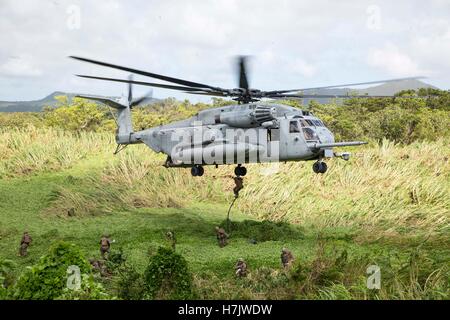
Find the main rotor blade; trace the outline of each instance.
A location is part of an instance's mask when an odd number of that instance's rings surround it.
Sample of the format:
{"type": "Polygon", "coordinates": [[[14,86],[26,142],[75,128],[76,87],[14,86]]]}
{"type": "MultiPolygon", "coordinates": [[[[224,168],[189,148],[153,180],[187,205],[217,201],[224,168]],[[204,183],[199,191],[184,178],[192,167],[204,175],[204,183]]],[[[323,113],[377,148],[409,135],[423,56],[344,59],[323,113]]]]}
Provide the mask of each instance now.
{"type": "Polygon", "coordinates": [[[222,90],[222,88],[215,87],[200,83],[185,80],[177,78],[170,77],[158,74],[140,70],[126,67],[103,62],[85,58],[74,56],[70,56],[70,58],[107,67],[134,73],[154,78],[186,86],[198,88],[206,88],[216,90],[222,90]]]}
{"type": "Polygon", "coordinates": [[[203,92],[199,91],[193,92],[194,91],[187,92],[187,91],[184,93],[200,95],[217,96],[222,97],[226,97],[229,96],[225,94],[220,92],[203,92]]]}
{"type": "Polygon", "coordinates": [[[238,56],[239,84],[239,88],[248,89],[249,89],[249,85],[247,77],[246,62],[246,57],[244,56],[240,56],[239,58],[238,56]]]}
{"type": "Polygon", "coordinates": [[[276,94],[278,95],[273,95],[265,96],[265,98],[283,99],[284,98],[394,98],[397,96],[385,96],[379,95],[375,96],[361,95],[313,95],[304,95],[284,94],[276,94]]]}
{"type": "Polygon", "coordinates": [[[319,87],[303,88],[298,89],[284,90],[268,91],[264,92],[265,95],[278,94],[292,92],[321,89],[327,89],[343,87],[350,86],[366,85],[371,84],[385,83],[392,82],[408,80],[413,80],[422,79],[426,78],[422,76],[419,76],[415,77],[411,77],[392,79],[375,81],[365,82],[356,83],[344,84],[328,86],[319,87]]]}
{"type": "Polygon", "coordinates": [[[190,91],[197,91],[200,89],[196,88],[195,88],[180,86],[164,84],[147,82],[138,81],[121,79],[110,78],[104,77],[100,77],[84,75],[76,75],[76,76],[84,78],[101,80],[108,81],[126,83],[155,87],[157,87],[175,90],[190,91]]]}

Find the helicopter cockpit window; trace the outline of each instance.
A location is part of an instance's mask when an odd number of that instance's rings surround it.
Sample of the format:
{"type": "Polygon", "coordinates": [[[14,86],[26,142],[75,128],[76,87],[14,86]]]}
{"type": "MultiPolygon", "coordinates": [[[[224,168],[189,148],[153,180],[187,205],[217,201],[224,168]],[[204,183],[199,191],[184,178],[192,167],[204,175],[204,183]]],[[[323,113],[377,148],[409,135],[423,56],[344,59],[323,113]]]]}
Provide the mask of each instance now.
{"type": "Polygon", "coordinates": [[[307,127],[310,125],[305,121],[307,120],[301,119],[300,122],[301,126],[303,127],[307,127]]]}
{"type": "Polygon", "coordinates": [[[318,141],[318,137],[316,133],[313,129],[309,128],[303,128],[303,131],[306,141],[318,141]]]}
{"type": "Polygon", "coordinates": [[[299,133],[300,131],[299,124],[297,120],[293,121],[290,121],[290,130],[289,128],[290,133],[299,133]]]}

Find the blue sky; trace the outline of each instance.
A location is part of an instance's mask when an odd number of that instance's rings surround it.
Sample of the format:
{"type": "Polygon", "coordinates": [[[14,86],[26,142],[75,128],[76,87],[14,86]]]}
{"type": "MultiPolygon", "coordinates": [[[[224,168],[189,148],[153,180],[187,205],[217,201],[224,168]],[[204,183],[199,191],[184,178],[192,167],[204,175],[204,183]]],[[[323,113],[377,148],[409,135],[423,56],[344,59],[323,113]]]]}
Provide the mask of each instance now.
{"type": "MultiPolygon", "coordinates": [[[[119,95],[125,91],[124,85],[77,78],[72,74],[79,73],[126,78],[125,73],[67,59],[68,55],[78,55],[214,85],[233,88],[237,86],[233,57],[240,54],[253,56],[249,62],[251,87],[261,89],[287,89],[420,75],[429,77],[425,81],[444,89],[450,89],[450,0],[416,1],[290,1],[286,0],[268,1],[239,1],[231,0],[209,1],[129,1],[107,0],[103,1],[59,0],[1,0],[0,8],[0,100],[26,100],[39,99],[55,90],[107,95],[119,95]]],[[[208,99],[156,88],[153,97],[161,98],[172,96],[183,98],[187,97],[194,101],[208,99]]],[[[148,88],[136,88],[137,94],[147,92],[148,88]]]]}

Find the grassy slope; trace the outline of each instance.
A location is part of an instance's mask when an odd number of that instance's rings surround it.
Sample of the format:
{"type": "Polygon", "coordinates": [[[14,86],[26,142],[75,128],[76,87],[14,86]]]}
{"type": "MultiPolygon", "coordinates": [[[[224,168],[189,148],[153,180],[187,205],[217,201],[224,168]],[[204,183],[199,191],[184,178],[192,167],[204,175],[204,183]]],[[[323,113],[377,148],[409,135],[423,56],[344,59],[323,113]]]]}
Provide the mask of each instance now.
{"type": "MultiPolygon", "coordinates": [[[[145,267],[148,255],[160,245],[165,245],[164,232],[170,229],[175,231],[178,241],[177,250],[185,256],[196,276],[196,281],[204,290],[201,296],[209,298],[258,297],[287,297],[282,294],[255,287],[255,283],[246,285],[235,280],[233,276],[233,264],[240,257],[245,258],[252,270],[263,267],[278,269],[280,249],[284,246],[291,248],[298,261],[309,261],[315,258],[318,235],[325,239],[329,246],[338,249],[347,249],[352,256],[367,255],[367,264],[375,263],[391,255],[407,258],[411,251],[424,241],[425,236],[411,240],[408,234],[395,234],[395,239],[366,241],[359,236],[372,232],[370,228],[365,231],[360,224],[326,225],[319,223],[317,228],[311,224],[296,225],[292,234],[275,241],[262,242],[255,245],[250,244],[246,236],[233,237],[228,247],[221,249],[217,246],[213,228],[223,221],[226,215],[228,195],[223,194],[213,201],[207,201],[209,194],[197,189],[209,187],[211,192],[230,187],[226,184],[218,187],[210,186],[215,182],[192,182],[188,173],[165,170],[157,173],[163,181],[181,175],[181,180],[175,180],[176,186],[183,182],[188,190],[197,190],[192,202],[170,206],[170,201],[159,205],[166,208],[152,208],[148,205],[143,208],[134,209],[127,207],[111,209],[109,213],[84,215],[70,218],[52,214],[47,211],[59,198],[61,188],[72,193],[85,192],[91,181],[101,180],[109,173],[110,151],[106,148],[99,151],[91,151],[84,157],[74,157],[70,163],[62,162],[61,167],[49,172],[40,172],[37,167],[34,174],[20,174],[11,178],[0,179],[0,257],[12,259],[17,263],[16,274],[20,273],[25,267],[35,263],[53,241],[62,239],[76,243],[85,251],[87,257],[98,256],[98,240],[102,233],[109,233],[116,242],[114,246],[121,246],[132,263],[142,272],[145,267]],[[25,258],[16,257],[21,233],[25,230],[29,230],[34,240],[29,256],[25,258]]],[[[438,230],[438,237],[427,242],[421,247],[438,266],[443,266],[449,261],[448,234],[444,226],[438,230]]],[[[252,177],[246,192],[240,200],[240,207],[248,211],[250,197],[261,184],[258,177],[252,177]]],[[[253,218],[233,210],[232,218],[235,222],[253,218]]],[[[207,174],[214,174],[213,170],[208,167],[207,174]]],[[[321,197],[313,194],[317,200],[321,197]]],[[[154,184],[161,183],[154,180],[154,184]]]]}

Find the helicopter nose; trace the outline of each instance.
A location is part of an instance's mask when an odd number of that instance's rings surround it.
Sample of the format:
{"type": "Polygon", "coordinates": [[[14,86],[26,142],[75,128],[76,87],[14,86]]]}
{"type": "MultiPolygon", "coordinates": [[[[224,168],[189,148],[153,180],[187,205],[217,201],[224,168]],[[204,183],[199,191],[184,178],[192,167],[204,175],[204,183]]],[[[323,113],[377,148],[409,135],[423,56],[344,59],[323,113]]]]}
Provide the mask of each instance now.
{"type": "Polygon", "coordinates": [[[334,136],[330,130],[328,128],[322,127],[323,128],[319,128],[317,131],[319,138],[322,143],[334,143],[335,141],[334,136]]]}

